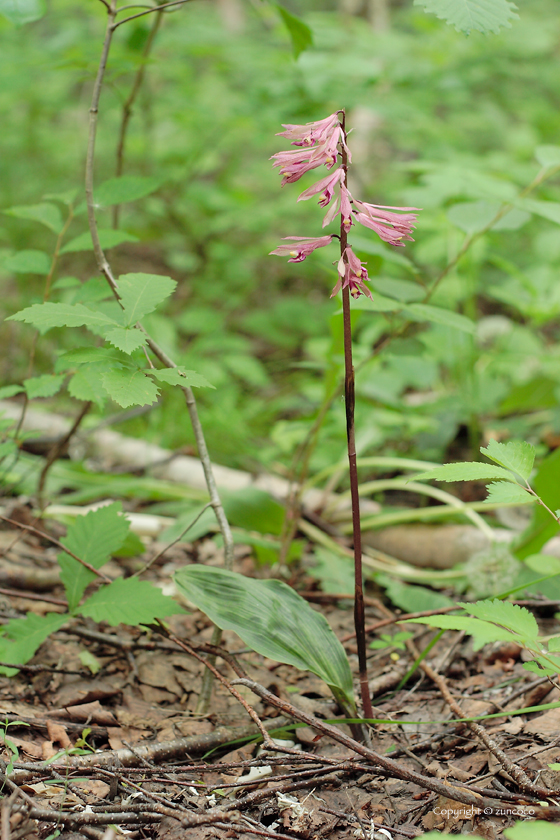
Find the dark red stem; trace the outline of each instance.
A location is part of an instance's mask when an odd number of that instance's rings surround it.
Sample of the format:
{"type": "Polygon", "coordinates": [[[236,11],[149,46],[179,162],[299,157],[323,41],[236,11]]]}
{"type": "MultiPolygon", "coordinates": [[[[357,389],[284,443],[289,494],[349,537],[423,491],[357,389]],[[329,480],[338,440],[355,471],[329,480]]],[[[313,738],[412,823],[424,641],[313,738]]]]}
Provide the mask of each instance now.
{"type": "MultiPolygon", "coordinates": [[[[369,689],[367,668],[362,561],[360,512],[354,418],[355,400],[354,370],[352,356],[352,338],[349,287],[342,289],[344,340],[345,376],[345,397],[350,487],[351,492],[355,578],[354,618],[359,666],[360,688],[364,718],[374,718],[369,689]]],[[[347,235],[341,214],[340,242],[341,256],[344,255],[347,245],[347,235]]],[[[345,145],[341,144],[342,165],[345,173],[344,183],[347,187],[347,177],[348,161],[345,145]]],[[[341,124],[346,141],[345,122],[345,112],[341,111],[341,124]]]]}

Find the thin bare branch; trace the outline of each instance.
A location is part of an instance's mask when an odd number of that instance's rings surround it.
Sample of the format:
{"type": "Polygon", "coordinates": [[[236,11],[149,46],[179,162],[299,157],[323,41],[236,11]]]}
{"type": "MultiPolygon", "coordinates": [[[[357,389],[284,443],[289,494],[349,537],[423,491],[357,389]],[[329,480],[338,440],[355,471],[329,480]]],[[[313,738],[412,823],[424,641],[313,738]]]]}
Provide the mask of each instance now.
{"type": "Polygon", "coordinates": [[[191,0],[172,0],[174,1],[162,5],[150,8],[144,11],[128,17],[120,21],[113,23],[112,26],[113,32],[122,25],[134,19],[154,12],[158,12],[170,7],[183,5],[191,0]]]}

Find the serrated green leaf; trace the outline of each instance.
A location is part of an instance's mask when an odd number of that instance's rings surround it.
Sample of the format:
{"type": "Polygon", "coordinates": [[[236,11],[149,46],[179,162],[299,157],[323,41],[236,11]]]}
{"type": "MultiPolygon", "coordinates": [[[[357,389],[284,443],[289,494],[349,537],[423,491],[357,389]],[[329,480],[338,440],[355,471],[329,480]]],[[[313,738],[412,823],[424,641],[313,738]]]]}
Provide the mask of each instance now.
{"type": "Polygon", "coordinates": [[[26,206],[16,206],[3,211],[5,214],[19,218],[36,221],[44,225],[57,234],[61,232],[63,225],[62,215],[57,205],[44,202],[39,204],[26,206]]]}
{"type": "Polygon", "coordinates": [[[102,383],[108,394],[117,404],[124,408],[134,405],[142,405],[151,404],[157,401],[159,391],[153,380],[140,370],[112,370],[101,373],[102,383]]]}
{"type": "Polygon", "coordinates": [[[48,274],[50,269],[51,261],[48,255],[42,251],[29,249],[20,251],[5,260],[4,265],[5,269],[15,273],[48,274]]]}
{"type": "MultiPolygon", "coordinates": [[[[485,229],[492,221],[502,206],[501,202],[494,202],[483,200],[457,203],[446,212],[451,223],[471,236],[485,229]]],[[[530,219],[530,212],[515,208],[510,210],[492,226],[491,230],[517,230],[530,219]]]]}
{"type": "Polygon", "coordinates": [[[29,399],[42,398],[51,397],[58,393],[63,384],[65,379],[65,374],[60,375],[43,375],[34,377],[24,380],[23,384],[26,392],[29,399]]]}
{"type": "Polygon", "coordinates": [[[99,310],[94,310],[80,304],[71,305],[60,303],[47,302],[40,304],[35,304],[11,316],[7,320],[23,321],[34,326],[43,334],[51,328],[85,326],[89,327],[110,326],[120,326],[117,322],[99,310]]]}
{"type": "Polygon", "coordinates": [[[300,54],[309,47],[313,45],[313,37],[311,29],[299,18],[277,3],[276,7],[291,38],[294,57],[297,59],[300,54]]]}
{"type": "MultiPolygon", "coordinates": [[[[0,637],[0,661],[17,664],[25,664],[33,657],[36,651],[46,638],[65,624],[68,620],[68,615],[52,612],[41,616],[28,612],[26,618],[9,621],[3,628],[3,633],[0,637]]],[[[12,677],[18,670],[0,666],[0,673],[12,677]]]]}
{"type": "Polygon", "coordinates": [[[507,482],[499,481],[501,482],[493,482],[487,486],[488,495],[484,502],[495,504],[514,504],[519,505],[530,504],[536,502],[536,497],[531,495],[528,491],[518,485],[507,482]]]}
{"type": "Polygon", "coordinates": [[[120,327],[105,333],[105,339],[123,352],[130,354],[140,347],[146,345],[146,337],[139,329],[131,328],[120,328],[120,327]]]}
{"type": "Polygon", "coordinates": [[[204,376],[193,371],[185,369],[181,367],[166,369],[152,369],[145,371],[157,379],[171,385],[176,385],[182,387],[209,387],[214,389],[214,386],[209,383],[204,376]]]}
{"type": "MultiPolygon", "coordinates": [[[[98,231],[101,247],[104,249],[109,249],[125,242],[137,242],[139,238],[125,231],[106,229],[101,229],[98,231]]],[[[90,233],[86,232],[70,240],[60,251],[61,254],[93,250],[93,246],[90,233]]]]}
{"type": "Polygon", "coordinates": [[[505,628],[499,627],[492,623],[467,616],[439,615],[424,618],[410,619],[406,623],[418,623],[442,629],[462,630],[473,636],[473,647],[477,651],[486,644],[496,641],[506,641],[519,643],[519,637],[505,628]]]}
{"type": "Polygon", "coordinates": [[[535,157],[539,164],[544,167],[549,168],[560,166],[560,146],[550,145],[543,145],[537,147],[535,151],[535,157]]]}
{"type": "Polygon", "coordinates": [[[120,355],[117,351],[107,347],[80,347],[66,352],[60,355],[55,364],[55,372],[70,370],[82,364],[87,364],[104,365],[108,368],[116,367],[121,367],[125,361],[124,357],[120,355]]]}
{"type": "Polygon", "coordinates": [[[136,576],[127,579],[119,578],[108,585],[103,586],[89,598],[85,602],[78,611],[82,615],[93,618],[97,622],[104,621],[113,626],[123,623],[135,626],[139,624],[151,624],[155,619],[186,612],[172,598],[164,595],[160,588],[146,581],[140,581],[136,576]]]}
{"type": "Polygon", "coordinates": [[[102,368],[98,365],[80,369],[75,373],[69,381],[67,390],[70,395],[76,399],[84,401],[92,401],[102,409],[107,399],[107,392],[104,386],[101,378],[102,368]]]}
{"type": "Polygon", "coordinates": [[[14,384],[0,387],[0,399],[8,399],[20,393],[25,392],[23,386],[14,384]]]}
{"type": "Polygon", "coordinates": [[[501,479],[510,482],[515,482],[515,477],[508,471],[502,468],[493,466],[492,464],[485,464],[477,462],[457,462],[443,465],[411,477],[409,480],[434,480],[450,482],[461,481],[501,479]]]}
{"type": "Polygon", "coordinates": [[[42,0],[0,0],[0,14],[17,26],[37,20],[43,17],[46,12],[46,3],[42,0]]]}
{"type": "Polygon", "coordinates": [[[475,323],[470,319],[465,316],[447,309],[426,304],[415,303],[402,306],[403,311],[413,320],[418,321],[429,321],[456,329],[466,333],[474,334],[476,327],[475,323]]]}
{"type": "MultiPolygon", "coordinates": [[[[62,540],[62,544],[76,555],[95,568],[99,568],[123,545],[131,524],[122,514],[122,506],[119,501],[79,516],[69,526],[66,538],[62,540]]],[[[58,558],[62,570],[61,578],[65,587],[70,612],[75,609],[86,587],[96,575],[84,567],[70,555],[61,554],[58,558]]]]}
{"type": "Polygon", "coordinates": [[[523,664],[523,668],[528,671],[537,674],[540,678],[546,675],[551,676],[557,676],[557,672],[551,667],[535,661],[531,661],[523,664]]]}
{"type": "Polygon", "coordinates": [[[469,34],[472,29],[483,33],[491,32],[498,33],[502,27],[511,27],[511,20],[519,18],[515,11],[516,7],[507,0],[414,0],[414,5],[423,7],[427,13],[432,13],[449,24],[454,26],[456,30],[469,34]]]}
{"type": "Polygon", "coordinates": [[[177,282],[166,276],[137,273],[120,276],[118,283],[118,288],[124,310],[127,325],[133,325],[145,315],[154,311],[159,304],[172,294],[176,287],[177,282]]]}
{"type": "Polygon", "coordinates": [[[490,459],[507,469],[519,475],[527,482],[533,468],[535,454],[535,449],[530,443],[522,441],[511,441],[505,444],[499,442],[491,438],[486,448],[481,447],[480,451],[490,459]]]}
{"type": "Polygon", "coordinates": [[[475,603],[458,603],[457,605],[480,620],[494,622],[527,639],[537,639],[539,629],[533,614],[523,607],[503,600],[495,599],[479,601],[475,603]]]}
{"type": "Polygon", "coordinates": [[[132,176],[121,176],[104,181],[95,191],[95,204],[102,207],[131,202],[150,194],[157,190],[161,186],[161,181],[155,177],[132,176]]]}
{"type": "Polygon", "coordinates": [[[324,617],[316,611],[290,587],[278,580],[256,580],[220,568],[197,565],[191,565],[175,573],[175,581],[185,597],[203,611],[221,628],[234,630],[246,644],[259,653],[277,661],[310,671],[322,679],[350,705],[354,705],[351,671],[344,650],[324,617]]]}

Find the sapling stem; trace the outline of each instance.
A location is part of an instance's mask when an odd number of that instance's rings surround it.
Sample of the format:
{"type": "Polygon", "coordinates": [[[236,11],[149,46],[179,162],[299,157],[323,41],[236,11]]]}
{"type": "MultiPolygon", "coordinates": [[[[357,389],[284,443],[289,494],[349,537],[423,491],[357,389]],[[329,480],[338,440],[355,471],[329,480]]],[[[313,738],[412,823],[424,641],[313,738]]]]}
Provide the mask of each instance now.
{"type": "MultiPolygon", "coordinates": [[[[361,533],[359,492],[355,438],[355,385],[352,352],[352,336],[349,285],[342,288],[345,376],[344,383],[350,488],[351,492],[355,586],[354,609],[354,619],[358,656],[360,689],[364,718],[374,718],[369,689],[366,650],[361,533]]],[[[343,215],[341,213],[340,236],[340,253],[343,260],[348,244],[343,215]]],[[[348,154],[345,141],[341,146],[341,157],[344,174],[344,186],[347,187],[348,154]]],[[[345,111],[341,112],[341,125],[346,141],[345,120],[345,111]]]]}
{"type": "MultiPolygon", "coordinates": [[[[117,23],[115,21],[118,11],[115,0],[108,3],[104,0],[100,0],[107,9],[108,18],[101,56],[93,89],[90,115],[86,162],[85,186],[88,220],[96,261],[99,269],[107,281],[116,299],[120,300],[118,285],[100,242],[93,195],[95,150],[99,104],[113,34],[117,27],[126,22],[151,11],[161,12],[162,8],[184,4],[187,0],[166,4],[133,16],[117,23]]],[[[224,561],[226,569],[232,569],[234,554],[233,536],[218,491],[204,434],[198,413],[195,397],[191,387],[184,387],[183,391],[210,499],[224,542],[224,561]]],[[[136,324],[146,335],[147,344],[156,358],[168,369],[178,366],[147,333],[141,324],[136,324]]],[[[209,704],[212,682],[211,677],[204,682],[199,701],[199,711],[209,704]]],[[[212,644],[219,644],[222,632],[216,627],[212,637],[212,644]]]]}

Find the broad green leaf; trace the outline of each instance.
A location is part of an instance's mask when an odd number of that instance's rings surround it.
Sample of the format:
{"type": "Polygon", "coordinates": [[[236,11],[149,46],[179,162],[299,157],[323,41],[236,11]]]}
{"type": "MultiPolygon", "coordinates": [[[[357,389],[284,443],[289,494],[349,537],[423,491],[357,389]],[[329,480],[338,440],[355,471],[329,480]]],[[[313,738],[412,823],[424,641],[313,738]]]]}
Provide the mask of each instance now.
{"type": "Polygon", "coordinates": [[[6,18],[12,23],[17,26],[37,20],[43,17],[46,12],[46,3],[42,0],[0,0],[0,14],[6,18]]]}
{"type": "Polygon", "coordinates": [[[103,364],[107,367],[121,366],[123,362],[123,358],[116,351],[106,347],[82,347],[67,352],[59,356],[55,364],[55,371],[62,371],[70,370],[82,364],[103,364]]]}
{"type": "Polygon", "coordinates": [[[26,392],[29,399],[51,397],[58,393],[64,382],[66,376],[62,375],[43,375],[34,377],[24,380],[23,384],[26,392]]]}
{"type": "Polygon", "coordinates": [[[91,366],[79,369],[69,381],[67,390],[70,395],[76,399],[86,401],[90,401],[94,402],[102,409],[107,399],[107,392],[103,385],[101,377],[102,369],[99,365],[91,366]]]}
{"type": "MultiPolygon", "coordinates": [[[[538,553],[548,540],[558,533],[559,524],[542,505],[534,505],[532,522],[519,539],[519,545],[515,553],[518,557],[522,559],[532,554],[538,553]]],[[[560,448],[555,450],[542,461],[532,482],[533,489],[551,510],[555,510],[560,507],[560,448]]]]}
{"type": "Polygon", "coordinates": [[[344,649],[323,616],[315,610],[289,586],[279,580],[256,580],[223,569],[199,565],[191,565],[176,572],[175,581],[187,599],[208,615],[217,626],[235,631],[246,644],[262,655],[277,661],[310,671],[322,679],[350,705],[354,706],[352,677],[344,649]]]}
{"type": "Polygon", "coordinates": [[[537,146],[535,153],[535,157],[539,164],[544,167],[549,168],[560,166],[560,146],[548,145],[537,146]]]}
{"type": "MultiPolygon", "coordinates": [[[[0,638],[0,661],[17,664],[25,664],[32,658],[39,647],[46,638],[65,624],[68,620],[68,614],[51,612],[41,616],[28,612],[26,618],[10,620],[2,629],[2,634],[0,638]]],[[[0,673],[12,677],[18,670],[0,666],[0,673]]]]}
{"type": "Polygon", "coordinates": [[[155,619],[186,612],[171,597],[167,596],[155,585],[147,581],[140,581],[136,576],[127,579],[119,578],[110,584],[103,586],[84,602],[78,611],[82,615],[92,618],[97,622],[104,621],[115,627],[121,623],[136,626],[141,623],[146,624],[152,623],[155,619]]]}
{"type": "Polygon", "coordinates": [[[25,392],[23,386],[14,384],[0,387],[0,399],[8,399],[20,393],[25,392]]]}
{"type": "Polygon", "coordinates": [[[494,504],[514,504],[519,505],[530,504],[536,502],[536,497],[532,496],[528,491],[518,485],[507,482],[502,481],[489,484],[487,488],[488,495],[485,501],[494,504]]]}
{"type": "Polygon", "coordinates": [[[151,369],[146,372],[157,379],[168,384],[183,387],[208,387],[213,389],[216,387],[209,383],[205,377],[195,371],[187,370],[181,367],[166,369],[151,369]]]}
{"type": "MultiPolygon", "coordinates": [[[[125,231],[106,229],[100,229],[98,232],[102,249],[109,249],[125,242],[137,242],[139,238],[125,231]]],[[[60,251],[61,254],[93,250],[93,246],[90,233],[86,232],[70,240],[60,251]]]]}
{"type": "Polygon", "coordinates": [[[48,274],[50,269],[51,261],[50,257],[44,252],[37,250],[22,250],[13,255],[5,260],[4,265],[5,269],[15,273],[48,274]]]}
{"type": "MultiPolygon", "coordinates": [[[[375,312],[395,312],[403,310],[403,303],[394,299],[389,298],[377,292],[373,292],[373,300],[365,296],[361,296],[356,299],[352,298],[350,307],[354,310],[361,310],[375,312]]],[[[343,312],[342,309],[338,311],[343,312]]]]}
{"type": "Polygon", "coordinates": [[[519,644],[519,637],[508,630],[491,623],[467,616],[437,615],[424,618],[408,619],[406,623],[418,623],[442,629],[462,630],[473,636],[473,646],[476,651],[490,642],[499,641],[507,641],[519,644]]]}
{"type": "Polygon", "coordinates": [[[541,575],[545,575],[560,574],[560,558],[544,554],[535,554],[525,558],[524,562],[529,568],[541,575]]]}
{"type": "Polygon", "coordinates": [[[141,330],[133,328],[120,328],[120,327],[105,333],[105,339],[123,352],[130,354],[135,350],[142,346],[146,345],[146,338],[144,334],[141,330]]]}
{"type": "MultiPolygon", "coordinates": [[[[498,202],[481,200],[472,202],[462,202],[454,205],[448,210],[447,215],[452,224],[471,236],[483,230],[492,222],[502,205],[498,202]]],[[[492,226],[491,230],[516,230],[526,223],[530,218],[529,212],[515,208],[510,210],[492,226]]]]}
{"type": "Polygon", "coordinates": [[[7,320],[23,321],[35,327],[43,334],[51,328],[62,327],[73,327],[84,326],[88,327],[111,326],[121,326],[116,322],[99,310],[92,310],[80,304],[71,305],[60,303],[45,302],[41,304],[35,304],[11,316],[7,320]]]}
{"type": "Polygon", "coordinates": [[[313,37],[311,29],[299,18],[277,3],[276,7],[291,38],[294,57],[297,59],[300,54],[309,47],[313,45],[313,37]]]}
{"type": "Polygon", "coordinates": [[[137,273],[120,276],[118,283],[118,290],[125,313],[126,325],[133,325],[145,315],[154,311],[159,304],[172,294],[176,287],[177,282],[166,276],[137,273]]]}
{"type": "Polygon", "coordinates": [[[543,218],[547,219],[560,225],[560,203],[556,202],[534,199],[524,198],[516,201],[517,206],[543,218]]]}
{"type": "Polygon", "coordinates": [[[310,571],[313,577],[321,581],[321,591],[328,593],[353,594],[355,586],[354,579],[354,567],[351,558],[345,558],[317,545],[314,551],[313,558],[313,565],[310,571]]]}
{"type": "Polygon", "coordinates": [[[102,207],[131,202],[141,198],[152,193],[160,187],[161,183],[159,179],[151,177],[135,176],[121,176],[104,181],[95,191],[95,204],[102,207]]]}
{"type": "Polygon", "coordinates": [[[435,14],[439,18],[454,26],[456,30],[470,34],[472,29],[484,33],[493,32],[497,34],[502,27],[511,27],[511,20],[519,18],[515,11],[516,7],[507,0],[414,0],[414,5],[423,6],[426,12],[435,14]]]}
{"type": "Polygon", "coordinates": [[[499,467],[496,467],[491,464],[485,464],[477,462],[457,462],[443,465],[414,476],[410,480],[434,480],[450,482],[460,481],[483,480],[500,479],[515,483],[515,477],[508,471],[499,467]]]}
{"type": "Polygon", "coordinates": [[[157,401],[159,391],[153,380],[140,370],[121,370],[104,371],[101,376],[104,387],[111,398],[119,405],[124,408],[134,405],[142,405],[151,404],[157,401]]]}
{"type": "MultiPolygon", "coordinates": [[[[123,545],[131,524],[122,514],[122,506],[119,501],[79,516],[69,526],[66,538],[62,540],[63,545],[83,560],[95,568],[99,568],[123,545]]],[[[62,570],[61,578],[65,587],[70,612],[75,609],[87,585],[95,576],[92,572],[84,567],[70,555],[61,554],[58,558],[62,570]]]]}
{"type": "Polygon", "coordinates": [[[406,612],[419,612],[444,608],[453,605],[454,601],[440,593],[423,586],[410,585],[384,574],[378,574],[375,581],[385,588],[386,594],[393,604],[406,612]]]}
{"type": "Polygon", "coordinates": [[[232,525],[263,534],[281,535],[285,517],[285,508],[268,493],[255,487],[246,487],[235,492],[225,491],[222,495],[222,501],[228,519],[232,525]]]}
{"type": "Polygon", "coordinates": [[[481,447],[480,451],[490,459],[507,469],[517,474],[527,481],[530,477],[534,462],[535,454],[535,449],[530,443],[522,441],[511,441],[505,444],[491,439],[486,448],[481,447]]]}
{"type": "Polygon", "coordinates": [[[44,202],[36,205],[22,206],[16,206],[3,211],[5,214],[20,218],[39,222],[47,227],[55,233],[59,234],[63,227],[63,222],[61,213],[57,205],[44,202]]]}
{"type": "Polygon", "coordinates": [[[538,636],[539,630],[537,623],[532,613],[522,607],[504,600],[495,599],[479,601],[475,603],[458,603],[457,605],[480,620],[495,622],[520,635],[525,638],[534,639],[538,636]]]}
{"type": "Polygon", "coordinates": [[[514,826],[510,828],[504,829],[504,834],[507,840],[560,840],[560,828],[558,824],[539,820],[528,820],[524,821],[516,822],[514,826]]]}
{"type": "Polygon", "coordinates": [[[456,329],[467,333],[474,334],[476,330],[476,325],[472,320],[461,314],[445,309],[426,304],[414,303],[403,307],[404,312],[415,321],[429,321],[456,329]]]}

